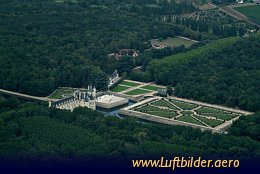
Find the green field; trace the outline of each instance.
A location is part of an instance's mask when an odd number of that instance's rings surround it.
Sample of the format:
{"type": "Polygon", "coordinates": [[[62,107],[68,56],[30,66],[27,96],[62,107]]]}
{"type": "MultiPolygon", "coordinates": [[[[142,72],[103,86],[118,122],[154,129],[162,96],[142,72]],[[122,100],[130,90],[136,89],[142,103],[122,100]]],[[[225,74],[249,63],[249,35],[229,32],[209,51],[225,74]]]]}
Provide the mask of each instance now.
{"type": "Polygon", "coordinates": [[[184,102],[171,99],[170,102],[174,104],[184,110],[191,110],[197,108],[195,107],[199,107],[197,105],[184,102]]]}
{"type": "Polygon", "coordinates": [[[147,105],[142,107],[134,110],[142,112],[156,111],[158,111],[162,110],[158,108],[150,105],[147,105]]]}
{"type": "Polygon", "coordinates": [[[238,116],[238,115],[222,111],[223,110],[221,110],[207,107],[203,107],[201,108],[196,110],[196,111],[199,115],[208,116],[217,117],[215,118],[226,120],[230,120],[238,116]]]}
{"type": "Polygon", "coordinates": [[[204,107],[201,108],[196,110],[200,113],[225,113],[225,112],[214,108],[204,107]]]}
{"type": "Polygon", "coordinates": [[[160,99],[151,101],[141,107],[135,108],[132,110],[142,112],[147,114],[168,118],[172,118],[178,116],[176,119],[180,121],[201,125],[213,128],[222,124],[226,121],[230,120],[234,118],[243,115],[241,114],[240,114],[220,109],[192,103],[184,102],[177,99],[166,98],[162,98],[160,99]],[[181,108],[182,110],[178,109],[181,108]]]}
{"type": "Polygon", "coordinates": [[[120,84],[132,87],[139,86],[140,84],[132,82],[124,81],[123,80],[120,84]]]}
{"type": "Polygon", "coordinates": [[[191,111],[181,111],[180,113],[184,115],[193,115],[193,112],[191,111]]]}
{"type": "Polygon", "coordinates": [[[160,111],[154,112],[150,112],[149,114],[162,117],[168,118],[172,118],[178,115],[173,111],[170,111],[172,112],[162,110],[160,111]]]}
{"type": "Polygon", "coordinates": [[[176,110],[180,110],[178,108],[168,102],[164,100],[160,100],[156,101],[150,104],[158,106],[165,107],[176,110]]]}
{"type": "Polygon", "coordinates": [[[200,125],[205,126],[205,125],[200,122],[189,115],[183,115],[185,116],[178,117],[177,120],[189,123],[200,125]]]}
{"type": "Polygon", "coordinates": [[[151,92],[151,91],[144,90],[140,89],[135,89],[130,91],[124,94],[129,95],[138,95],[145,94],[151,92]]]}
{"type": "Polygon", "coordinates": [[[145,89],[156,91],[158,91],[160,89],[164,89],[164,88],[151,85],[147,85],[140,88],[145,89]]]}
{"type": "Polygon", "coordinates": [[[66,96],[71,95],[72,95],[74,91],[74,89],[69,89],[59,88],[61,89],[57,89],[54,93],[49,96],[49,98],[54,99],[60,99],[65,98],[61,96],[64,95],[68,95],[66,96]]]}
{"type": "Polygon", "coordinates": [[[225,122],[223,121],[213,119],[209,119],[202,117],[196,116],[197,119],[198,117],[198,119],[212,127],[215,127],[222,124],[223,123],[225,122]]]}
{"type": "Polygon", "coordinates": [[[199,115],[208,116],[212,116],[219,119],[226,120],[230,120],[238,116],[239,115],[231,114],[224,114],[218,113],[220,114],[216,113],[215,114],[213,113],[204,113],[199,115]]]}
{"type": "Polygon", "coordinates": [[[252,5],[254,6],[249,6],[241,7],[233,8],[243,14],[253,21],[259,24],[260,24],[260,5],[252,5]]]}
{"type": "Polygon", "coordinates": [[[149,105],[147,105],[140,108],[136,109],[133,110],[145,113],[152,115],[159,116],[167,118],[172,118],[178,115],[176,113],[175,111],[167,110],[165,108],[165,110],[149,105]]]}
{"type": "Polygon", "coordinates": [[[115,92],[121,92],[130,88],[131,87],[116,85],[118,86],[116,86],[110,91],[115,92]]]}
{"type": "Polygon", "coordinates": [[[178,47],[182,45],[183,45],[187,48],[191,47],[195,42],[196,44],[196,42],[186,39],[182,38],[177,36],[177,37],[172,38],[168,38],[164,40],[152,39],[151,42],[153,45],[158,45],[162,46],[160,45],[167,47],[178,47]]]}

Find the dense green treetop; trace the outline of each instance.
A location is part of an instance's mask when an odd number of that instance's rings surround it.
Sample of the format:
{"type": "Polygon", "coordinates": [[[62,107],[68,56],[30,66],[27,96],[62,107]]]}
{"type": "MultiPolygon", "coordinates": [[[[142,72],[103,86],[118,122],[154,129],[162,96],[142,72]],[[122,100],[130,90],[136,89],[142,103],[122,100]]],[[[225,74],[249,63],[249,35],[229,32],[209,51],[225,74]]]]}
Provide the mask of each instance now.
{"type": "Polygon", "coordinates": [[[260,64],[259,59],[260,35],[258,34],[250,37],[240,38],[239,37],[222,39],[197,49],[184,53],[179,54],[161,59],[152,61],[147,68],[157,82],[166,85],[171,85],[175,87],[175,95],[182,97],[195,99],[212,103],[223,104],[228,106],[237,107],[252,111],[256,111],[260,110],[260,92],[260,86],[259,81],[260,77],[259,68],[260,64]]]}
{"type": "MultiPolygon", "coordinates": [[[[249,138],[247,131],[241,132],[245,124],[251,123],[243,123],[250,118],[243,119],[235,124],[237,126],[231,129],[233,135],[213,134],[210,132],[201,132],[200,130],[182,126],[172,126],[150,123],[144,123],[128,117],[121,119],[111,116],[106,117],[101,113],[87,109],[79,108],[74,110],[74,112],[59,110],[34,103],[27,103],[20,101],[15,98],[7,98],[0,97],[0,159],[13,159],[25,161],[32,159],[36,159],[40,161],[55,159],[75,159],[88,160],[99,159],[130,160],[136,158],[148,158],[165,156],[169,157],[181,155],[194,156],[202,156],[210,158],[235,158],[259,159],[260,144],[258,141],[259,131],[255,131],[254,125],[248,127],[248,130],[252,130],[249,138]]],[[[255,121],[255,126],[259,127],[259,123],[255,121]]]]}

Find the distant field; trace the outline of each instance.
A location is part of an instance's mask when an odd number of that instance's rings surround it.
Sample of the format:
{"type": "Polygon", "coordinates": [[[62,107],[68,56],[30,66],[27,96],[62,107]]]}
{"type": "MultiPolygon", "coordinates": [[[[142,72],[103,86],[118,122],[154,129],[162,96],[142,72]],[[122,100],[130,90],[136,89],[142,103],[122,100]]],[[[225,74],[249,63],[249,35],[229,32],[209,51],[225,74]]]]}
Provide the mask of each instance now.
{"type": "Polygon", "coordinates": [[[260,24],[260,5],[255,5],[253,6],[238,7],[234,8],[234,9],[248,17],[250,19],[259,24],[260,24]]]}
{"type": "Polygon", "coordinates": [[[202,10],[209,10],[217,8],[211,4],[207,3],[209,4],[204,4],[199,6],[199,9],[202,10]]]}
{"type": "Polygon", "coordinates": [[[152,45],[157,45],[167,47],[178,47],[182,45],[183,45],[187,48],[191,47],[194,43],[197,43],[194,41],[182,38],[178,36],[173,38],[168,38],[164,40],[152,39],[151,42],[152,45]]]}

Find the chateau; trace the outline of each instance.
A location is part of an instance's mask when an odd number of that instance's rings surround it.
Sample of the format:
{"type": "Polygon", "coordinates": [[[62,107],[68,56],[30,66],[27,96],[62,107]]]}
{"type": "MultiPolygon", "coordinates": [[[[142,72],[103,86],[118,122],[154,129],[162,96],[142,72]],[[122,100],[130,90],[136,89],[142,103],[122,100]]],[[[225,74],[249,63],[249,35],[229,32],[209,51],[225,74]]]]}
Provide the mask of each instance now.
{"type": "Polygon", "coordinates": [[[64,109],[72,111],[76,108],[79,107],[86,107],[91,109],[94,110],[96,109],[96,105],[95,101],[96,97],[96,88],[91,86],[88,86],[88,90],[78,90],[74,91],[72,96],[69,96],[54,102],[49,101],[49,107],[54,107],[58,109],[64,109]]]}

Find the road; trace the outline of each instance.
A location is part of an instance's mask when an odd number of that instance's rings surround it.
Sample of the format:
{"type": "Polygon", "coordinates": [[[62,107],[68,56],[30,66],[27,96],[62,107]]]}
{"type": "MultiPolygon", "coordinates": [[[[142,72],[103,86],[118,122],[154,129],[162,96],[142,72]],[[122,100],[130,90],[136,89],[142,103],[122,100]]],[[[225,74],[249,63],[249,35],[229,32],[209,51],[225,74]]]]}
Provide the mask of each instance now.
{"type": "Polygon", "coordinates": [[[45,97],[32,96],[30,95],[20,93],[7,90],[1,89],[0,88],[0,93],[7,95],[15,96],[15,97],[27,99],[29,100],[40,101],[48,102],[49,101],[57,101],[57,99],[52,99],[45,97]]]}

